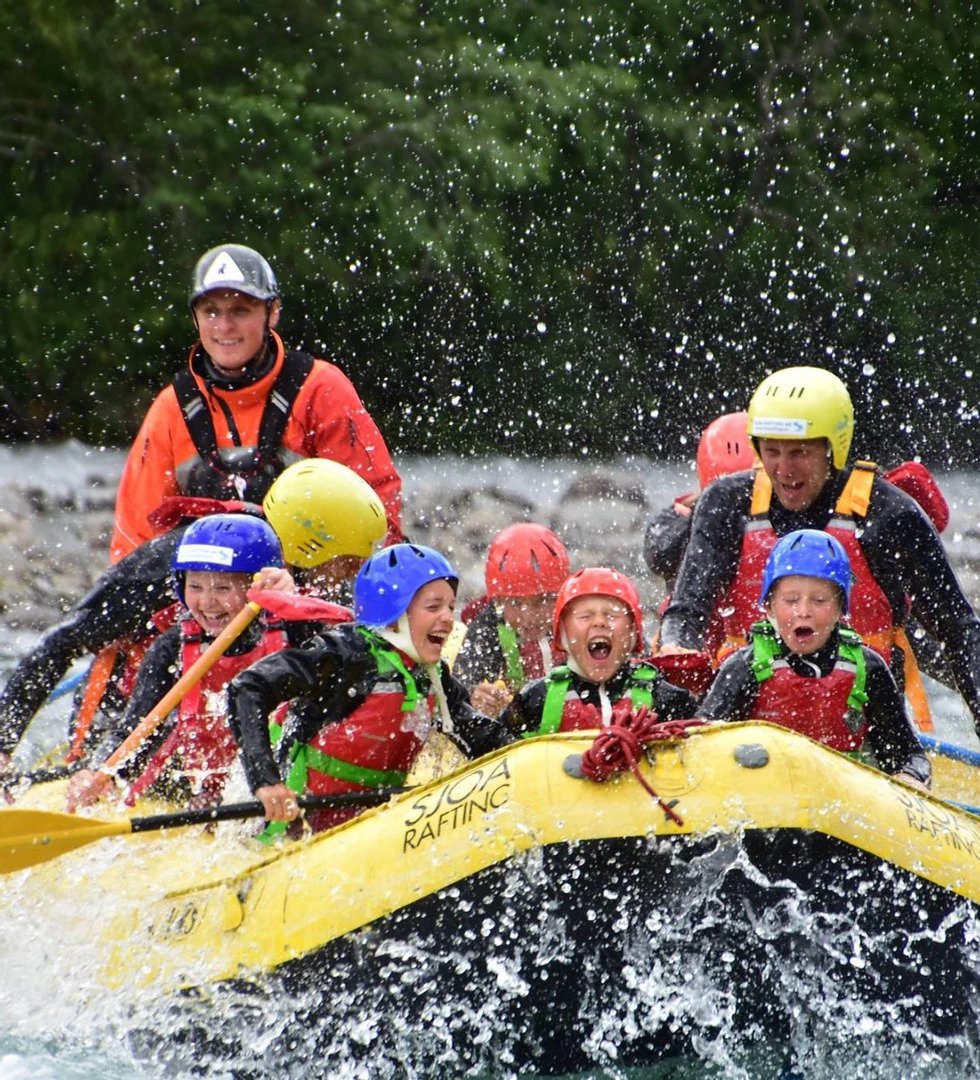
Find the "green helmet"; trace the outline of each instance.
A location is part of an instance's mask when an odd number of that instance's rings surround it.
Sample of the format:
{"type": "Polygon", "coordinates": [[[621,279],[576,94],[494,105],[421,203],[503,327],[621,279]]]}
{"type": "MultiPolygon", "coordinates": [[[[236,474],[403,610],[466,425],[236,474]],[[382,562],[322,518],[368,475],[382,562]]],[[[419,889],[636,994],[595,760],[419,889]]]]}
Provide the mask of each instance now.
{"type": "Polygon", "coordinates": [[[280,297],[279,288],[273,271],[267,260],[254,249],[239,244],[223,244],[209,250],[198,261],[194,270],[189,301],[192,307],[199,298],[210,291],[221,289],[234,290],[266,302],[280,297]]]}

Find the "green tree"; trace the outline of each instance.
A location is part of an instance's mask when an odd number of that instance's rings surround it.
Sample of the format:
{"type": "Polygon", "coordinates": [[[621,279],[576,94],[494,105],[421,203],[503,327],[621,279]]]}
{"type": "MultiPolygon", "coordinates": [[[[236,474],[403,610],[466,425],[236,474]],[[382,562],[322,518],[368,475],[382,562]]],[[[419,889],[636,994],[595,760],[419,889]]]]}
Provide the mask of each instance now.
{"type": "Polygon", "coordinates": [[[673,452],[713,414],[744,403],[754,380],[775,366],[795,362],[825,363],[846,376],[867,414],[888,422],[862,427],[863,451],[969,450],[977,275],[971,256],[977,227],[976,18],[970,3],[893,5],[887,2],[598,3],[571,8],[538,0],[484,3],[285,0],[257,18],[252,4],[36,1],[26,3],[2,40],[5,114],[0,265],[8,298],[0,331],[7,358],[7,431],[125,442],[152,393],[179,367],[193,335],[184,300],[190,267],[204,248],[228,238],[251,244],[270,256],[284,285],[286,337],[337,358],[353,377],[392,443],[403,450],[502,449],[514,452],[673,452]]]}

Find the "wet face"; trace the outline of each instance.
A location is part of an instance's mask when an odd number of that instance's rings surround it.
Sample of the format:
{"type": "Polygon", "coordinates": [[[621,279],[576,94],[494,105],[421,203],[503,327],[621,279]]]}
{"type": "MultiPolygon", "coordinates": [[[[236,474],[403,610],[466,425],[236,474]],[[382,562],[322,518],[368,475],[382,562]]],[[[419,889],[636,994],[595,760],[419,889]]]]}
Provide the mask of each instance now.
{"type": "Polygon", "coordinates": [[[522,639],[535,640],[550,636],[556,597],[554,593],[533,596],[504,598],[498,603],[503,619],[522,639]]]}
{"type": "Polygon", "coordinates": [[[233,290],[214,290],[200,297],[193,307],[193,313],[203,347],[215,364],[223,371],[233,374],[238,372],[257,356],[263,346],[266,330],[267,314],[269,329],[274,328],[278,323],[280,311],[279,300],[274,300],[267,310],[267,303],[233,290]]]}
{"type": "Polygon", "coordinates": [[[216,636],[245,605],[247,601],[246,592],[251,582],[251,575],[246,573],[191,570],[185,572],[184,589],[185,605],[208,636],[216,636]]]}
{"type": "Polygon", "coordinates": [[[813,505],[832,473],[827,441],[823,439],[791,440],[758,438],[758,450],[762,465],[772,484],[774,494],[784,508],[791,511],[802,511],[813,505]]]}
{"type": "Polygon", "coordinates": [[[831,582],[817,578],[795,575],[779,579],[771,591],[766,606],[771,619],[781,639],[791,651],[799,655],[814,653],[825,645],[842,614],[841,594],[839,588],[831,582]]]}
{"type": "Polygon", "coordinates": [[[583,596],[570,602],[562,614],[561,623],[568,651],[580,669],[591,682],[604,683],[614,675],[632,653],[637,641],[637,632],[630,609],[617,598],[604,596],[583,596]]]}
{"type": "Polygon", "coordinates": [[[440,658],[443,647],[453,628],[456,594],[447,580],[436,580],[428,583],[416,592],[407,611],[408,626],[414,648],[423,664],[437,663],[440,658]]]}

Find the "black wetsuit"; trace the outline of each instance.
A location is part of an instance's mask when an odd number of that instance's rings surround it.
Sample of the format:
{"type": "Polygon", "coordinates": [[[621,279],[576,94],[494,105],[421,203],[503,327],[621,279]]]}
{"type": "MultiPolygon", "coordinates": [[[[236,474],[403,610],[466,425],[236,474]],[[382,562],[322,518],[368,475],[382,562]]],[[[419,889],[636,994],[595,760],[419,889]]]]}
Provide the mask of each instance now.
{"type": "MultiPolygon", "coordinates": [[[[922,750],[892,674],[878,653],[866,646],[862,646],[866,667],[865,691],[869,697],[863,713],[867,727],[867,740],[880,767],[889,774],[903,770],[926,784],[931,776],[930,765],[922,750]]],[[[761,686],[752,670],[753,645],[738,650],[726,659],[706,697],[697,710],[698,716],[710,720],[740,721],[750,718],[761,686]]],[[[829,675],[837,660],[839,637],[835,631],[823,648],[803,658],[782,647],[779,654],[795,674],[810,678],[829,675]]]]}
{"type": "MultiPolygon", "coordinates": [[[[293,743],[308,743],[322,727],[345,718],[368,698],[379,678],[378,665],[367,643],[352,624],[346,624],[312,639],[305,647],[287,649],[264,658],[233,679],[228,688],[229,721],[240,749],[245,775],[252,790],[281,783],[286,754],[293,743]],[[297,699],[291,707],[280,745],[278,761],[270,746],[268,717],[280,702],[297,699]]],[[[501,722],[478,713],[469,705],[467,690],[443,667],[442,684],[454,725],[451,737],[468,757],[477,757],[512,741],[513,737],[501,722]]],[[[413,670],[422,692],[429,682],[424,668],[413,670]]]]}
{"type": "Polygon", "coordinates": [[[475,615],[468,625],[466,636],[453,666],[453,674],[470,691],[481,682],[492,682],[505,677],[507,664],[501,645],[499,630],[500,620],[494,603],[490,603],[475,615]]]}
{"type": "Polygon", "coordinates": [[[682,514],[677,511],[674,503],[667,507],[663,508],[650,518],[645,531],[643,555],[647,566],[651,572],[664,578],[669,592],[673,584],[689,540],[692,514],[682,514]]]}
{"type": "Polygon", "coordinates": [[[170,586],[170,569],[173,556],[189,521],[171,531],[142,545],[111,567],[63,620],[47,631],[35,646],[21,658],[0,694],[0,752],[12,753],[31,721],[73,661],[87,654],[97,653],[118,638],[126,636],[141,637],[152,628],[151,617],[175,601],[170,586]]]}

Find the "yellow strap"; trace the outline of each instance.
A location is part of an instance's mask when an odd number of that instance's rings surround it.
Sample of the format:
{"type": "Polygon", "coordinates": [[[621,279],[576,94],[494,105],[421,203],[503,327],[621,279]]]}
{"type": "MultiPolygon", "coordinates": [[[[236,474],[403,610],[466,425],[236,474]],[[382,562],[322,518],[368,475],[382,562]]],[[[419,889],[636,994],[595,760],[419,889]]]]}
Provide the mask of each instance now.
{"type": "Polygon", "coordinates": [[[917,662],[910,642],[903,628],[893,629],[862,635],[864,643],[880,653],[889,653],[894,644],[902,651],[904,691],[915,723],[919,730],[925,732],[935,731],[928,699],[917,662]]]}
{"type": "Polygon", "coordinates": [[[903,652],[905,692],[917,727],[924,732],[934,732],[934,727],[927,695],[911,644],[903,628],[898,628],[896,635],[896,643],[903,652]]]}
{"type": "Polygon", "coordinates": [[[750,506],[750,516],[759,516],[767,513],[771,505],[772,489],[771,481],[762,468],[756,471],[753,488],[750,506]]]}
{"type": "Polygon", "coordinates": [[[877,472],[877,464],[867,461],[857,461],[834,509],[837,514],[850,517],[857,516],[862,518],[867,516],[873,483],[877,472]]]}

